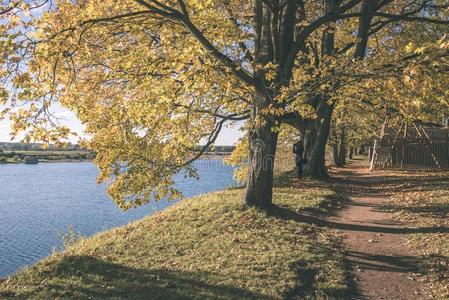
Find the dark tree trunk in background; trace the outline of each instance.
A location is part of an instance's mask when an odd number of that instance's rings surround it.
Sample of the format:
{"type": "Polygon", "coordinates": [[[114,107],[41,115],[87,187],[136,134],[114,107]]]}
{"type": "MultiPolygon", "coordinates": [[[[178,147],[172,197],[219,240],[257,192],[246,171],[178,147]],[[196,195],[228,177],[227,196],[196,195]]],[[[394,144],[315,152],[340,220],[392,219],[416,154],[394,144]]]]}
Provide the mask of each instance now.
{"type": "Polygon", "coordinates": [[[344,126],[342,126],[338,135],[338,163],[340,167],[345,165],[346,163],[346,158],[347,152],[345,139],[346,134],[344,126]]]}
{"type": "Polygon", "coordinates": [[[304,167],[304,176],[315,178],[323,178],[327,177],[327,173],[325,165],[326,144],[329,136],[333,106],[323,101],[320,105],[318,111],[318,118],[314,120],[306,120],[302,135],[304,139],[304,155],[307,160],[307,162],[304,167]]]}
{"type": "MultiPolygon", "coordinates": [[[[318,120],[306,121],[306,128],[303,135],[305,139],[305,152],[309,161],[305,168],[304,172],[305,176],[316,178],[322,178],[327,176],[325,165],[326,144],[329,136],[333,107],[329,107],[318,120]]],[[[366,53],[370,25],[372,20],[372,16],[362,16],[359,20],[358,36],[360,40],[357,44],[354,56],[359,59],[363,59],[366,53]]],[[[337,151],[333,151],[335,155],[334,160],[335,165],[340,166],[345,165],[347,152],[345,141],[345,132],[343,128],[339,135],[338,145],[335,145],[337,151]]],[[[322,46],[322,52],[326,55],[332,55],[335,48],[335,34],[332,30],[323,35],[322,46]]],[[[342,2],[338,0],[325,0],[325,13],[331,13],[336,11],[342,2]]],[[[371,12],[376,10],[378,0],[364,0],[362,6],[361,12],[371,12]]]]}
{"type": "Polygon", "coordinates": [[[332,144],[332,165],[336,167],[343,167],[346,163],[346,156],[348,152],[347,151],[346,146],[344,141],[345,137],[345,136],[344,128],[339,131],[336,142],[332,144]]]}
{"type": "Polygon", "coordinates": [[[338,158],[339,158],[338,146],[337,143],[333,143],[331,144],[332,152],[332,165],[336,167],[340,167],[338,158]]]}
{"type": "MultiPolygon", "coordinates": [[[[304,168],[304,176],[315,178],[323,178],[327,177],[326,162],[326,146],[329,135],[333,109],[333,104],[328,104],[327,101],[328,101],[327,97],[320,96],[313,100],[318,100],[317,104],[315,105],[318,118],[314,120],[305,120],[305,127],[303,132],[305,156],[308,161],[304,168]]],[[[322,52],[324,56],[328,56],[334,54],[335,34],[333,30],[328,30],[323,34],[322,43],[322,52]]],[[[341,0],[325,0],[324,3],[325,4],[324,11],[327,14],[335,12],[341,4],[341,0]]]]}

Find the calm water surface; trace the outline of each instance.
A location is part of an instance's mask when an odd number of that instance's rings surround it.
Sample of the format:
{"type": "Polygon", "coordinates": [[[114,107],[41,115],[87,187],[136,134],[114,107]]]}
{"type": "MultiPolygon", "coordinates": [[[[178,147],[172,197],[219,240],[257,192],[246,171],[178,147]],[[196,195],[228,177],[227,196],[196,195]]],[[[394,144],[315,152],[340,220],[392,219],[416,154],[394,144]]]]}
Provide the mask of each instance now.
{"type": "MultiPolygon", "coordinates": [[[[13,273],[23,266],[29,265],[50,254],[54,248],[61,247],[62,240],[61,235],[67,233],[69,226],[73,226],[74,230],[83,235],[88,236],[103,230],[123,225],[162,209],[174,203],[165,201],[151,203],[143,207],[125,212],[120,211],[105,193],[105,186],[96,184],[97,169],[91,162],[81,163],[43,163],[36,165],[14,164],[0,165],[0,277],[8,275],[13,273]]],[[[224,166],[221,160],[203,160],[195,163],[200,175],[200,180],[195,180],[179,175],[175,177],[176,185],[181,192],[187,197],[222,189],[235,184],[232,175],[232,167],[224,166]]]]}

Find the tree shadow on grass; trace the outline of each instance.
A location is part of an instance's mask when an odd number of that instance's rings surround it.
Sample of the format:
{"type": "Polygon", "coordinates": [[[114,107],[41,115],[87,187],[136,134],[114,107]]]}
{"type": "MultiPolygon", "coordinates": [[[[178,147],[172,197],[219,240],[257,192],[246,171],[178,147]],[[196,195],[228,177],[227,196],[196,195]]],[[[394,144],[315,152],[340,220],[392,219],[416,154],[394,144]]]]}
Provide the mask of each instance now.
{"type": "Polygon", "coordinates": [[[319,216],[296,212],[286,207],[274,206],[270,211],[270,215],[275,217],[314,225],[322,228],[346,230],[351,231],[358,231],[380,233],[405,234],[424,233],[449,233],[449,227],[443,227],[439,226],[431,227],[420,227],[416,228],[414,227],[380,226],[362,225],[349,223],[329,221],[319,216]]]}
{"type": "Polygon", "coordinates": [[[372,270],[386,272],[411,273],[409,272],[417,273],[422,271],[417,257],[413,256],[406,256],[402,255],[398,256],[390,255],[376,255],[369,253],[360,252],[356,251],[346,251],[348,262],[355,264],[365,270],[372,270]]]}
{"type": "Polygon", "coordinates": [[[441,281],[439,282],[445,283],[449,282],[449,256],[446,256],[433,253],[435,254],[429,254],[423,257],[424,263],[424,267],[428,273],[432,274],[436,280],[441,281]]]}
{"type": "MultiPolygon", "coordinates": [[[[379,194],[380,191],[385,194],[393,194],[401,192],[428,191],[436,190],[449,191],[449,180],[447,175],[430,173],[430,174],[423,173],[401,174],[400,175],[384,173],[374,173],[367,175],[361,176],[349,170],[339,172],[340,175],[344,175],[346,177],[333,178],[333,180],[346,185],[360,187],[362,192],[369,195],[374,195],[379,194]]],[[[357,195],[361,195],[358,192],[357,195]]]]}
{"type": "Polygon", "coordinates": [[[383,208],[388,211],[399,212],[405,212],[409,213],[416,214],[423,217],[428,217],[438,219],[449,219],[449,203],[426,204],[424,200],[422,204],[416,204],[417,206],[404,207],[406,206],[397,207],[393,205],[385,205],[383,208]]]}
{"type": "MultiPolygon", "coordinates": [[[[347,284],[349,288],[345,293],[337,290],[333,291],[329,291],[329,295],[336,295],[328,299],[364,299],[356,281],[354,281],[353,270],[359,267],[373,270],[404,273],[416,272],[429,273],[422,270],[421,263],[418,258],[413,256],[375,255],[368,253],[350,251],[346,251],[343,260],[343,267],[347,284]]],[[[449,227],[426,227],[414,228],[402,227],[361,225],[349,223],[342,223],[330,221],[318,215],[312,215],[302,212],[296,212],[287,207],[275,206],[270,210],[270,215],[274,217],[296,222],[310,224],[325,230],[334,229],[354,231],[361,231],[379,233],[406,234],[407,233],[449,233],[449,227]]],[[[302,295],[312,295],[316,289],[316,283],[314,279],[316,275],[321,269],[309,268],[300,265],[297,272],[299,280],[297,286],[290,293],[301,296],[296,299],[303,299],[302,295]]],[[[314,253],[333,250],[318,243],[314,242],[310,244],[310,248],[314,253]]]]}
{"type": "Polygon", "coordinates": [[[0,298],[15,298],[26,299],[30,298],[49,299],[59,298],[70,299],[264,299],[268,300],[272,298],[237,287],[212,283],[217,281],[213,274],[201,273],[190,273],[134,268],[88,256],[67,256],[49,270],[44,271],[43,278],[48,278],[48,282],[43,285],[39,285],[25,294],[16,295],[6,292],[0,293],[0,298]]]}
{"type": "MultiPolygon", "coordinates": [[[[449,179],[445,178],[440,175],[431,174],[427,177],[418,176],[407,177],[394,175],[358,177],[357,173],[353,170],[349,169],[344,169],[339,171],[339,175],[346,174],[342,177],[329,177],[328,179],[320,181],[310,180],[298,180],[293,172],[284,173],[276,180],[276,187],[298,187],[298,193],[309,188],[325,188],[333,191],[333,194],[325,196],[325,199],[315,207],[304,209],[302,212],[315,217],[336,215],[341,209],[350,206],[367,206],[379,211],[392,210],[396,210],[396,208],[383,203],[352,201],[350,197],[377,197],[406,192],[420,191],[420,192],[436,190],[439,191],[449,191],[449,179]],[[348,176],[352,178],[344,177],[348,176]]],[[[427,204],[423,198],[422,205],[402,208],[400,209],[423,216],[438,218],[447,218],[449,215],[449,204],[444,203],[432,204],[427,204]]],[[[440,232],[435,228],[426,228],[416,233],[446,233],[448,229],[442,228],[440,232]]],[[[415,231],[410,232],[410,229],[406,229],[390,232],[393,233],[415,233],[415,231]]],[[[371,231],[381,230],[381,228],[371,228],[371,231]]]]}
{"type": "Polygon", "coordinates": [[[333,281],[332,277],[335,276],[332,272],[340,272],[329,266],[329,260],[335,258],[336,249],[330,245],[325,245],[315,242],[308,243],[308,250],[312,252],[316,257],[309,261],[302,260],[291,263],[290,268],[295,274],[295,285],[284,293],[283,299],[349,299],[352,292],[349,287],[350,281],[349,270],[346,265],[342,265],[343,269],[344,282],[340,284],[328,284],[327,280],[333,281]]]}
{"type": "Polygon", "coordinates": [[[296,176],[295,172],[291,171],[282,174],[276,178],[274,186],[279,189],[287,188],[291,190],[292,187],[297,189],[298,193],[307,192],[314,189],[325,189],[332,193],[323,196],[317,195],[317,197],[322,197],[322,200],[313,207],[302,208],[301,212],[313,215],[330,216],[334,216],[344,207],[350,204],[351,200],[345,191],[338,186],[341,182],[335,179],[330,177],[325,180],[299,179],[296,176]]]}

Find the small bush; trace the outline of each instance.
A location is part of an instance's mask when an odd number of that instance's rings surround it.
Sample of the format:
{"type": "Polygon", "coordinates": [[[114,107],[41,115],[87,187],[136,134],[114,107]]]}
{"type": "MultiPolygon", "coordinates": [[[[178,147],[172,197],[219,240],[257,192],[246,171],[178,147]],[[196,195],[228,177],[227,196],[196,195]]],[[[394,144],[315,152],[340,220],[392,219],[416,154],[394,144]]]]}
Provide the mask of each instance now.
{"type": "Polygon", "coordinates": [[[61,235],[63,249],[65,249],[69,247],[82,239],[84,237],[79,233],[77,233],[74,229],[73,225],[70,225],[67,232],[62,234],[61,235]]]}

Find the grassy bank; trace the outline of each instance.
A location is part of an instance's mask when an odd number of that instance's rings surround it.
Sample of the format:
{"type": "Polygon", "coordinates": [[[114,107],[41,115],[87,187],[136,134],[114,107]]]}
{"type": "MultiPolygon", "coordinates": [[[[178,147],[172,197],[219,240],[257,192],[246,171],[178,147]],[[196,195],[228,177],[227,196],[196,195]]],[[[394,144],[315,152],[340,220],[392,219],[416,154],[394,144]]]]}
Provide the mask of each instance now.
{"type": "Polygon", "coordinates": [[[423,270],[426,275],[426,282],[435,296],[439,299],[449,299],[449,173],[444,174],[436,174],[432,175],[426,174],[410,176],[405,180],[403,185],[398,187],[387,208],[394,212],[395,218],[406,222],[417,228],[430,228],[436,230],[424,230],[420,233],[409,235],[408,242],[412,248],[420,255],[423,270]]]}
{"type": "Polygon", "coordinates": [[[320,187],[313,182],[299,185],[293,178],[282,178],[275,191],[274,200],[277,206],[268,213],[246,208],[241,203],[242,190],[232,190],[214,193],[186,200],[162,212],[124,227],[101,233],[91,238],[78,240],[61,253],[57,253],[7,279],[0,282],[0,298],[48,299],[61,298],[92,299],[203,299],[207,298],[222,299],[291,299],[340,298],[347,294],[345,271],[340,250],[340,238],[333,232],[322,230],[301,222],[301,213],[307,210],[327,211],[337,196],[330,188],[320,187]]]}

